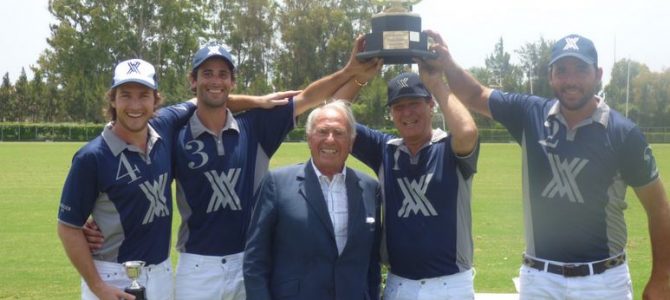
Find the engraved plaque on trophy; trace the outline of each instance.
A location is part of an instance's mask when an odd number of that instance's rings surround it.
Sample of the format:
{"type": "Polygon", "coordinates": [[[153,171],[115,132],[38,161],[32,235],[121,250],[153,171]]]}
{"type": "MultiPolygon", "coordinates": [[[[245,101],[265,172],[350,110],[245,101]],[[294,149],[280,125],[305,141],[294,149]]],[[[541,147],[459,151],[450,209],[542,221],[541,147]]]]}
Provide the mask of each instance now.
{"type": "Polygon", "coordinates": [[[138,280],[141,274],[142,269],[146,262],[140,261],[129,261],[122,264],[128,277],[131,279],[131,285],[125,288],[124,291],[134,296],[136,300],[146,300],[146,296],[145,287],[141,286],[138,280]]]}
{"type": "Polygon", "coordinates": [[[421,19],[419,15],[411,12],[411,6],[420,2],[420,0],[376,0],[374,1],[387,7],[380,13],[373,15],[371,22],[372,32],[365,35],[366,42],[364,51],[358,54],[356,58],[365,59],[376,57],[383,58],[385,64],[413,64],[413,58],[434,58],[438,56],[435,53],[428,51],[427,35],[422,33],[421,24],[421,19]]]}

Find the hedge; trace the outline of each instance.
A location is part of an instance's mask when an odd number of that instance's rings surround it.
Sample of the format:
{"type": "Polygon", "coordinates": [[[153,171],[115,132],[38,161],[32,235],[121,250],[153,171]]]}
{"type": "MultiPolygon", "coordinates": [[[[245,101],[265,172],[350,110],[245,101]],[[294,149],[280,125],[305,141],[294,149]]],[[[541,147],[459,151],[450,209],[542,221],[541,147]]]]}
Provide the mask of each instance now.
{"type": "Polygon", "coordinates": [[[0,141],[88,141],[99,135],[102,131],[104,124],[84,124],[62,123],[58,124],[54,123],[0,123],[0,141]]]}

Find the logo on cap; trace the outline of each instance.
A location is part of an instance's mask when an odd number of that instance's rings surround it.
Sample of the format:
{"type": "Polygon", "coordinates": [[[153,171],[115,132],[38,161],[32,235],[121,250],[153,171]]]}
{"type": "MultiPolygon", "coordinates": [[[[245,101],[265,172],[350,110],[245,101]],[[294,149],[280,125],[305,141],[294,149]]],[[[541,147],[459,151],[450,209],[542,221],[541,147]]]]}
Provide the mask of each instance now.
{"type": "Polygon", "coordinates": [[[427,98],[432,97],[430,93],[420,80],[419,76],[415,73],[402,73],[391,80],[388,84],[387,95],[388,93],[387,105],[390,106],[399,99],[404,97],[415,98],[427,98]]]}
{"type": "Polygon", "coordinates": [[[565,38],[566,45],[564,46],[563,50],[568,50],[572,49],[575,50],[579,50],[577,43],[579,39],[579,37],[571,37],[573,38],[567,37],[569,38],[565,38]]]}
{"type": "Polygon", "coordinates": [[[200,66],[203,62],[213,57],[218,57],[222,58],[227,61],[232,71],[235,67],[232,56],[221,44],[211,43],[199,49],[195,54],[193,58],[192,65],[192,70],[194,70],[200,66]]]}
{"type": "Polygon", "coordinates": [[[409,79],[409,77],[404,77],[406,78],[401,78],[400,80],[396,81],[396,88],[404,88],[409,87],[408,83],[409,79]]]}
{"type": "Polygon", "coordinates": [[[128,64],[129,69],[126,74],[129,74],[136,73],[140,74],[140,72],[139,68],[141,64],[141,62],[139,61],[129,61],[128,64]]]}
{"type": "Polygon", "coordinates": [[[551,57],[549,64],[550,66],[560,59],[566,57],[573,57],[579,59],[588,64],[598,65],[598,55],[593,42],[587,38],[576,34],[572,34],[558,40],[553,47],[551,57]]]}
{"type": "Polygon", "coordinates": [[[209,52],[208,52],[207,56],[216,55],[224,55],[219,51],[220,47],[218,46],[208,46],[208,48],[209,52]]]}
{"type": "Polygon", "coordinates": [[[132,82],[142,84],[150,88],[155,90],[157,89],[156,72],[152,64],[140,59],[129,59],[131,60],[122,61],[116,65],[111,88],[114,88],[122,84],[132,82]]]}

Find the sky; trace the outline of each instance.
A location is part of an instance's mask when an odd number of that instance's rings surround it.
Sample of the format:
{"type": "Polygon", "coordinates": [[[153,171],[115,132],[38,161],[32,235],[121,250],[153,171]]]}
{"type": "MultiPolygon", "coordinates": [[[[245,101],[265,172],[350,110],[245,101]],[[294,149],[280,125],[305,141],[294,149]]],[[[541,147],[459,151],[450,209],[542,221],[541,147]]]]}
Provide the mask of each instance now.
{"type": "MultiPolygon", "coordinates": [[[[534,0],[471,0],[463,1],[441,0],[423,0],[414,6],[414,12],[422,17],[423,28],[438,31],[446,41],[456,61],[465,68],[483,67],[485,58],[492,53],[496,43],[502,36],[506,51],[512,55],[512,62],[519,63],[515,51],[525,44],[536,42],[542,37],[548,40],[556,40],[569,34],[576,33],[592,39],[598,51],[600,64],[604,70],[604,82],[608,83],[613,61],[627,58],[646,64],[653,71],[660,72],[670,67],[670,0],[560,0],[556,1],[534,0]]],[[[8,72],[12,83],[19,77],[22,66],[31,79],[30,65],[36,65],[40,54],[48,47],[46,39],[50,34],[49,25],[56,22],[47,9],[48,0],[0,0],[0,54],[0,76],[8,72]]]]}
{"type": "Polygon", "coordinates": [[[527,43],[537,42],[541,37],[547,40],[556,40],[573,33],[589,38],[594,42],[599,56],[599,65],[604,69],[603,82],[608,83],[614,61],[626,58],[645,64],[653,71],[659,72],[670,68],[670,0],[639,0],[633,1],[611,0],[557,0],[553,1],[537,0],[473,0],[461,1],[439,0],[425,0],[416,4],[413,11],[421,16],[423,29],[431,29],[439,32],[447,44],[456,62],[466,68],[476,66],[483,67],[485,58],[493,52],[495,45],[502,36],[506,51],[512,55],[512,62],[518,63],[518,55],[514,52],[527,43]]]}

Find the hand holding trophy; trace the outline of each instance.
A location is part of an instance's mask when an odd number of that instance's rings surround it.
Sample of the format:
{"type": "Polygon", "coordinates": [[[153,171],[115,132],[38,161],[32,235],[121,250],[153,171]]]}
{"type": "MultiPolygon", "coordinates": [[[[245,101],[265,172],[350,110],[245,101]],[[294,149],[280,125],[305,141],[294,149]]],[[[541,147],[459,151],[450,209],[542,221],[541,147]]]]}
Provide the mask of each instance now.
{"type": "Polygon", "coordinates": [[[358,54],[356,58],[365,59],[376,57],[384,58],[384,64],[409,64],[413,63],[413,58],[435,58],[436,54],[428,51],[427,35],[421,31],[421,19],[419,15],[411,12],[411,7],[422,0],[373,0],[378,4],[387,6],[383,12],[374,15],[371,20],[372,32],[367,34],[365,38],[366,42],[364,51],[358,54]]]}
{"type": "Polygon", "coordinates": [[[122,263],[127,275],[131,280],[131,285],[124,290],[125,292],[135,296],[135,300],[146,300],[146,293],[145,288],[139,284],[138,279],[141,274],[142,269],[146,262],[140,261],[130,261],[122,263]]]}

